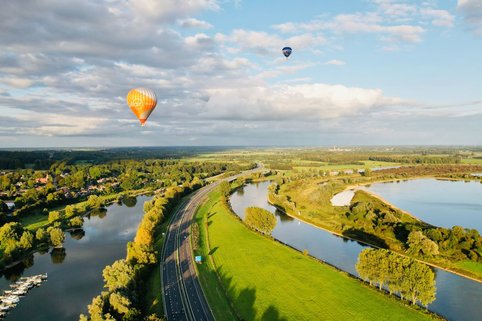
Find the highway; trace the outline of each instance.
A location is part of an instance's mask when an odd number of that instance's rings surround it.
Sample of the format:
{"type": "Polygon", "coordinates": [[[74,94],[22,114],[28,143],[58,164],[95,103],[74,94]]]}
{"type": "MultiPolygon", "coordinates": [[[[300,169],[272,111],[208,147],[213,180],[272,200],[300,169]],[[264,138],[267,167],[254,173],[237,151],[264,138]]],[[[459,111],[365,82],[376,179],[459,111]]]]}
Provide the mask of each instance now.
{"type": "Polygon", "coordinates": [[[203,292],[197,276],[189,234],[190,227],[195,213],[198,207],[211,191],[219,185],[221,181],[231,181],[242,175],[246,175],[263,168],[259,163],[257,168],[224,179],[206,186],[193,193],[187,198],[183,202],[177,209],[172,216],[166,236],[161,257],[161,278],[162,282],[164,311],[168,321],[213,321],[215,320],[203,292]]]}

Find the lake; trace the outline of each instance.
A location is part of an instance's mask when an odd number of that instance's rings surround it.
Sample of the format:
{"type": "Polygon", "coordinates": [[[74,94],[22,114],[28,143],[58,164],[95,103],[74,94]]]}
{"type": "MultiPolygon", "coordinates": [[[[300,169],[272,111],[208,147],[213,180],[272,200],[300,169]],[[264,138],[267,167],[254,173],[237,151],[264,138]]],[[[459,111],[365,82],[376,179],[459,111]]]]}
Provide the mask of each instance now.
{"type": "Polygon", "coordinates": [[[16,320],[21,321],[26,320],[33,321],[54,320],[59,321],[78,320],[79,314],[87,312],[87,305],[91,303],[92,298],[98,295],[102,291],[103,285],[102,271],[106,265],[111,265],[115,260],[126,257],[126,244],[133,239],[143,214],[143,203],[151,197],[139,196],[135,205],[131,207],[115,204],[108,206],[106,211],[99,211],[94,215],[86,217],[82,232],[66,233],[66,239],[64,243],[64,250],[60,249],[50,250],[45,253],[35,253],[26,265],[19,265],[6,271],[0,281],[0,287],[2,291],[9,288],[9,284],[21,276],[27,276],[48,273],[48,280],[42,283],[40,287],[31,289],[8,314],[5,319],[11,321],[16,320]]]}
{"type": "MultiPolygon", "coordinates": [[[[277,220],[277,224],[271,235],[277,239],[301,251],[307,249],[310,254],[337,267],[356,276],[355,265],[360,251],[366,247],[355,241],[348,240],[285,215],[269,204],[267,200],[269,181],[256,184],[249,184],[237,190],[230,198],[231,205],[235,213],[243,219],[245,211],[248,206],[257,206],[275,213],[277,220]]],[[[451,320],[479,320],[482,313],[482,284],[439,269],[433,269],[436,273],[437,291],[437,299],[429,305],[429,309],[451,320]]]]}
{"type": "Polygon", "coordinates": [[[404,181],[384,183],[375,183],[369,186],[362,187],[380,196],[396,206],[411,213],[422,220],[433,225],[449,228],[457,225],[467,228],[475,228],[482,234],[482,184],[477,181],[452,181],[432,179],[416,179],[404,181]]]}

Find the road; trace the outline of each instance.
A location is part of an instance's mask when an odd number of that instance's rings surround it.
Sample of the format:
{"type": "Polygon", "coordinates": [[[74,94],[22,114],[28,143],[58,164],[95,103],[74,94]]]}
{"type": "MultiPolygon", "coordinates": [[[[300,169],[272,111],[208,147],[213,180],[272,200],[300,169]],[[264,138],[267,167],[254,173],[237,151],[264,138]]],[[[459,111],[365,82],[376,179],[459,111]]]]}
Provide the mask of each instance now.
{"type": "Polygon", "coordinates": [[[163,248],[161,262],[161,276],[163,291],[164,310],[168,321],[213,321],[215,320],[203,292],[197,276],[189,234],[190,226],[197,208],[212,190],[218,186],[221,181],[231,181],[240,176],[249,174],[262,169],[262,165],[258,164],[257,168],[224,179],[206,186],[193,193],[187,198],[183,202],[177,209],[173,215],[169,226],[163,248]]]}

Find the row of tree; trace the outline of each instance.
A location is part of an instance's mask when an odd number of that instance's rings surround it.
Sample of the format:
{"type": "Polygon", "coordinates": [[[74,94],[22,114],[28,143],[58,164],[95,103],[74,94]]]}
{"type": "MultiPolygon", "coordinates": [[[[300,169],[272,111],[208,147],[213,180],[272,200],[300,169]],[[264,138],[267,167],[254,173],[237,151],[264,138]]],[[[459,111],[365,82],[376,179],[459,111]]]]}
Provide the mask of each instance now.
{"type": "Polygon", "coordinates": [[[157,315],[147,315],[143,299],[145,292],[143,285],[147,275],[152,271],[154,264],[158,264],[158,253],[154,243],[159,235],[161,224],[165,222],[168,215],[184,195],[202,186],[197,179],[179,186],[170,187],[144,204],[144,215],[139,225],[134,241],[127,243],[127,259],[117,261],[112,265],[105,268],[103,273],[105,290],[99,296],[95,297],[88,307],[88,315],[81,315],[79,320],[84,321],[110,320],[135,321],[143,320],[150,321],[162,320],[157,315]]]}
{"type": "Polygon", "coordinates": [[[104,204],[104,198],[95,195],[91,195],[86,202],[73,205],[69,205],[65,207],[64,211],[45,211],[49,225],[47,228],[39,228],[32,232],[24,228],[20,222],[9,222],[4,224],[0,229],[0,267],[21,259],[28,253],[37,248],[44,246],[48,246],[61,247],[65,238],[63,230],[68,229],[76,229],[81,228],[84,222],[82,215],[90,211],[101,208],[104,204]]]}
{"type": "Polygon", "coordinates": [[[362,251],[359,255],[356,269],[361,278],[367,281],[372,285],[377,285],[380,289],[385,288],[392,294],[397,294],[403,299],[409,300],[414,304],[419,303],[426,307],[435,300],[436,288],[434,272],[427,265],[414,260],[410,258],[401,256],[384,249],[373,249],[369,248],[362,251]]]}
{"type": "Polygon", "coordinates": [[[51,226],[46,229],[41,228],[37,229],[35,233],[23,228],[21,224],[17,222],[10,222],[12,223],[7,223],[0,227],[0,251],[2,254],[0,261],[0,269],[11,263],[21,259],[27,254],[31,252],[37,245],[57,246],[61,246],[65,238],[62,229],[56,226],[51,226]]]}

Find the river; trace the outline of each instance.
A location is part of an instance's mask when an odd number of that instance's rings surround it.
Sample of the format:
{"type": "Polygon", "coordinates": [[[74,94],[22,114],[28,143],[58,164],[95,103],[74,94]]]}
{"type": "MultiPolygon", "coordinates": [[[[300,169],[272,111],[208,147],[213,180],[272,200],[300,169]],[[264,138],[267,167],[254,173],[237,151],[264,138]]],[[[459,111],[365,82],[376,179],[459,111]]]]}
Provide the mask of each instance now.
{"type": "Polygon", "coordinates": [[[102,292],[103,282],[102,271],[106,265],[111,265],[115,260],[126,257],[126,243],[133,239],[143,214],[143,203],[150,197],[138,196],[136,204],[123,205],[113,204],[107,207],[107,211],[98,212],[85,219],[82,233],[66,233],[66,239],[64,243],[64,250],[58,249],[44,253],[35,253],[26,266],[19,265],[5,272],[0,281],[0,287],[2,291],[9,288],[9,284],[21,276],[27,276],[48,273],[48,280],[42,283],[40,287],[31,289],[8,314],[5,319],[9,321],[17,320],[42,321],[48,320],[65,321],[79,320],[79,313],[87,313],[87,305],[91,303],[92,298],[102,292]]]}
{"type": "Polygon", "coordinates": [[[380,196],[396,206],[413,214],[425,222],[438,226],[449,228],[456,225],[466,228],[475,228],[482,234],[482,184],[477,181],[450,181],[431,179],[417,179],[404,181],[384,183],[375,183],[364,188],[380,196]]]}
{"type": "MultiPolygon", "coordinates": [[[[245,211],[248,206],[258,206],[275,213],[278,222],[272,234],[277,239],[301,251],[307,249],[310,254],[339,268],[352,274],[357,275],[355,268],[358,255],[365,246],[354,241],[348,240],[285,215],[277,210],[267,202],[267,190],[269,181],[256,184],[250,184],[237,190],[230,198],[231,205],[235,213],[243,219],[245,211]]],[[[479,320],[482,313],[482,284],[476,282],[439,269],[434,269],[436,273],[437,291],[436,300],[428,308],[450,320],[479,320]]]]}

